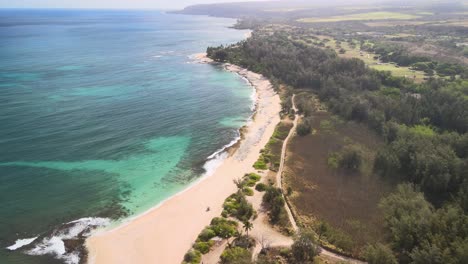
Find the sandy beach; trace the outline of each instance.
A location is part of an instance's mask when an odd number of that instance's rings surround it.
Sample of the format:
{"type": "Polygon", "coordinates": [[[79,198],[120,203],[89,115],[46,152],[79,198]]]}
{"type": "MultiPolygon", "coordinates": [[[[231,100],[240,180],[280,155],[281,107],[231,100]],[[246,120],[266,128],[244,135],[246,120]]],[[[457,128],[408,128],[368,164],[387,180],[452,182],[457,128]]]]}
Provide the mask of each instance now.
{"type": "MultiPolygon", "coordinates": [[[[161,204],[147,212],[111,230],[100,231],[88,238],[86,244],[89,251],[88,263],[105,264],[126,263],[159,263],[164,264],[181,263],[184,255],[190,248],[200,231],[209,224],[212,218],[221,215],[223,200],[237,190],[232,180],[242,177],[246,173],[254,171],[252,165],[257,160],[260,151],[267,143],[280,119],[280,98],[274,91],[269,81],[264,77],[233,65],[225,64],[226,70],[234,72],[246,78],[256,88],[256,113],[253,119],[244,131],[243,138],[234,152],[230,154],[212,174],[202,179],[184,191],[170,198],[161,204]],[[206,212],[208,206],[211,210],[206,212]]],[[[211,63],[205,54],[197,54],[195,59],[201,63],[211,63]]]]}

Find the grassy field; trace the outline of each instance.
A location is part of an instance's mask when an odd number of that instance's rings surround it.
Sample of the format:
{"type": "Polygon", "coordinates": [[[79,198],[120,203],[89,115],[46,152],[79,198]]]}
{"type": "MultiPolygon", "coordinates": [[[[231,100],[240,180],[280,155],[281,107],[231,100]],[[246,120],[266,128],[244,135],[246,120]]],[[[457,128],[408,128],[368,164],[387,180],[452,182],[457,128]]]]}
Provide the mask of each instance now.
{"type": "Polygon", "coordinates": [[[289,187],[294,191],[288,198],[301,222],[319,232],[321,222],[330,224],[327,235],[322,235],[322,242],[328,242],[347,252],[360,256],[363,247],[369,243],[379,242],[383,241],[382,215],[378,207],[379,200],[394,188],[393,184],[383,181],[380,177],[373,175],[372,166],[376,150],[382,143],[378,137],[364,125],[351,122],[346,122],[339,119],[327,112],[315,112],[312,117],[313,132],[309,136],[300,137],[296,136],[290,143],[285,176],[285,189],[289,187]],[[356,172],[352,172],[334,168],[331,164],[330,157],[348,145],[359,146],[363,152],[363,163],[360,170],[356,172]]]}
{"type": "Polygon", "coordinates": [[[361,51],[359,43],[355,43],[355,46],[353,47],[347,42],[343,42],[339,45],[337,45],[336,41],[332,38],[328,36],[316,36],[322,41],[326,39],[330,40],[325,44],[335,50],[341,57],[348,58],[358,58],[362,60],[370,67],[377,70],[386,71],[390,71],[395,76],[408,78],[413,80],[417,83],[423,82],[425,77],[424,72],[420,71],[415,71],[407,67],[401,67],[394,64],[380,62],[379,60],[375,58],[375,54],[361,51]],[[341,55],[339,51],[342,47],[346,52],[341,55]]]}
{"type": "Polygon", "coordinates": [[[404,20],[420,18],[421,16],[403,13],[393,12],[368,12],[366,13],[362,13],[347,15],[340,16],[336,16],[321,18],[307,18],[299,19],[298,22],[311,23],[333,22],[348,21],[356,21],[379,20],[404,20]]]}

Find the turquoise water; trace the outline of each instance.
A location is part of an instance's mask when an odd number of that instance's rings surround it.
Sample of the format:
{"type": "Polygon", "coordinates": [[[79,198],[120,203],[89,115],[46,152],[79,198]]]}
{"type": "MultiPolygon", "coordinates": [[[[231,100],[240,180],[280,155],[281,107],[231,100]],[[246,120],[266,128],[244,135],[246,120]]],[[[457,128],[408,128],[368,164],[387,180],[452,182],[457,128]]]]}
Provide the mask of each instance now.
{"type": "Polygon", "coordinates": [[[64,252],[64,240],[75,238],[89,226],[97,226],[143,212],[189,185],[207,172],[207,158],[237,137],[239,128],[244,125],[251,114],[252,100],[252,89],[243,79],[216,66],[195,63],[188,56],[205,50],[207,46],[232,43],[241,40],[246,32],[227,28],[235,22],[229,19],[165,14],[157,11],[1,10],[0,15],[0,246],[0,263],[77,263],[80,252],[64,252]],[[8,250],[17,240],[38,237],[30,244],[14,250],[8,250]]]}

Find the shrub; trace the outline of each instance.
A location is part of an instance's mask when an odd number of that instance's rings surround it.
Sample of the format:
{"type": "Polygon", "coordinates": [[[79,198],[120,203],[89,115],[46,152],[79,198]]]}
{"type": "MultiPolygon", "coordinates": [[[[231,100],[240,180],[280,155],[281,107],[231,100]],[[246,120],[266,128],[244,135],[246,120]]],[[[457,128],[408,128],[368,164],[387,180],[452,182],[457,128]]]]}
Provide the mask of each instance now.
{"type": "Polygon", "coordinates": [[[363,157],[362,151],[360,147],[355,145],[349,145],[351,146],[346,146],[334,157],[330,157],[328,161],[331,166],[333,162],[331,162],[335,157],[336,159],[339,167],[343,169],[357,171],[360,169],[363,161],[363,157]]]}
{"type": "Polygon", "coordinates": [[[253,195],[253,190],[249,189],[251,188],[244,187],[242,190],[235,193],[228,197],[223,205],[224,210],[223,214],[231,216],[236,218],[243,222],[251,219],[255,212],[251,204],[246,200],[245,195],[246,191],[249,194],[253,195]]]}
{"type": "Polygon", "coordinates": [[[253,196],[254,194],[253,190],[251,188],[245,187],[244,187],[242,191],[245,195],[249,196],[253,196]]]}
{"type": "Polygon", "coordinates": [[[253,167],[258,170],[265,170],[267,169],[267,165],[263,155],[261,155],[258,160],[254,163],[253,167]]]}
{"type": "Polygon", "coordinates": [[[256,190],[260,192],[262,192],[266,190],[267,187],[268,186],[263,183],[258,183],[255,187],[256,190]]]}
{"type": "Polygon", "coordinates": [[[213,241],[208,241],[210,242],[196,242],[193,247],[194,249],[199,251],[200,253],[205,254],[209,252],[211,248],[212,244],[213,246],[213,241]]]}
{"type": "Polygon", "coordinates": [[[317,256],[320,252],[320,248],[317,244],[313,233],[309,232],[301,232],[294,240],[294,242],[291,248],[291,252],[294,259],[297,263],[312,263],[315,256],[317,256]]]}
{"type": "Polygon", "coordinates": [[[193,264],[199,264],[201,261],[201,254],[199,251],[195,250],[191,250],[187,252],[184,257],[184,262],[182,263],[193,264]]]}
{"type": "Polygon", "coordinates": [[[309,119],[303,119],[297,126],[296,131],[299,136],[305,136],[311,133],[311,129],[312,129],[311,123],[309,119]]]}
{"type": "Polygon", "coordinates": [[[233,241],[233,245],[236,247],[240,247],[242,248],[249,249],[255,246],[255,240],[248,236],[244,235],[237,238],[233,241]]]}
{"type": "Polygon", "coordinates": [[[281,189],[273,187],[274,186],[269,186],[266,190],[262,200],[265,205],[269,211],[270,222],[273,224],[279,224],[286,225],[288,222],[287,213],[285,209],[285,202],[282,195],[281,189]]]}
{"type": "Polygon", "coordinates": [[[249,179],[254,181],[257,182],[261,179],[261,176],[255,173],[251,173],[247,175],[249,179]]]}
{"type": "Polygon", "coordinates": [[[211,223],[211,229],[215,232],[216,236],[227,239],[228,238],[234,236],[238,233],[237,228],[238,224],[234,221],[225,219],[220,217],[216,217],[215,219],[214,217],[211,223]]]}
{"type": "Polygon", "coordinates": [[[239,247],[234,247],[226,249],[222,254],[221,257],[221,263],[226,264],[250,264],[251,262],[251,254],[249,250],[239,247]]]}
{"type": "Polygon", "coordinates": [[[199,240],[205,242],[209,241],[212,238],[216,236],[216,233],[209,227],[207,227],[199,234],[198,239],[199,240]]]}

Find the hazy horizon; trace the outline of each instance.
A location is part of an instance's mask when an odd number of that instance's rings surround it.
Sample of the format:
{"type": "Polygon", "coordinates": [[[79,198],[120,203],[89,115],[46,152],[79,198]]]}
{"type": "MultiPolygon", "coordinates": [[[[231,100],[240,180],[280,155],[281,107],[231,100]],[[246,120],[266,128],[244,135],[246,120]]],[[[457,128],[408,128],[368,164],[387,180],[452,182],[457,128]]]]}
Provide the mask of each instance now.
{"type": "Polygon", "coordinates": [[[179,9],[190,5],[199,4],[225,3],[230,2],[249,2],[266,1],[264,0],[183,0],[179,1],[157,0],[83,0],[79,1],[69,0],[42,0],[38,1],[34,0],[18,0],[14,1],[8,0],[0,0],[0,8],[62,8],[85,9],[179,9]]]}

